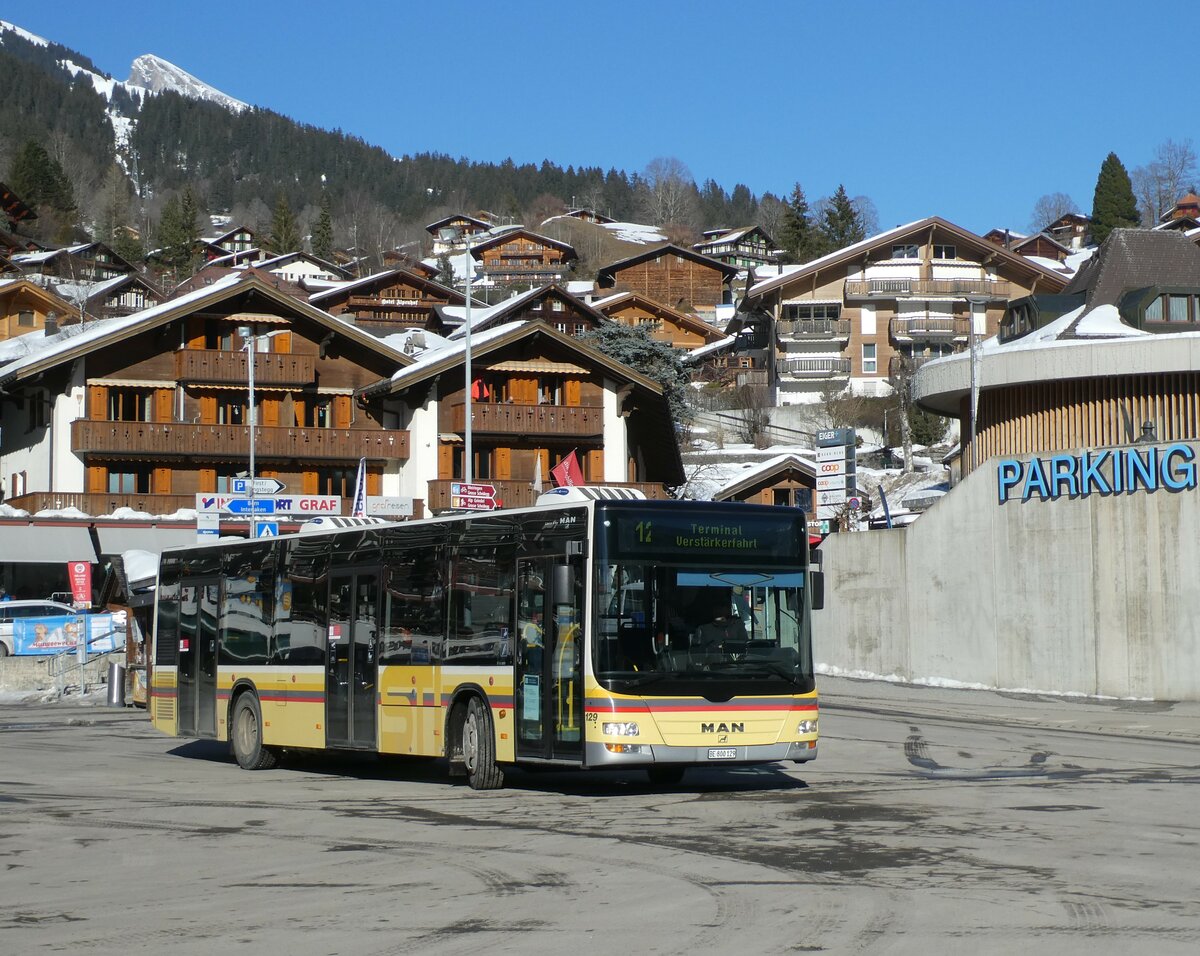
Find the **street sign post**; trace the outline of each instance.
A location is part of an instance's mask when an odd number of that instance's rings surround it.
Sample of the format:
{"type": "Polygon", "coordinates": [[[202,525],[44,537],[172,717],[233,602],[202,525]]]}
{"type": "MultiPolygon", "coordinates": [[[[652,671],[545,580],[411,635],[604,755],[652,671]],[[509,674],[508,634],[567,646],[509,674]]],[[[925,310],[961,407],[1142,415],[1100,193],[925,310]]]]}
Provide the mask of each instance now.
{"type": "Polygon", "coordinates": [[[497,507],[496,489],[494,485],[489,484],[458,482],[451,482],[451,507],[472,510],[491,510],[497,507]]]}
{"type": "Polygon", "coordinates": [[[231,492],[236,495],[250,494],[251,490],[255,497],[268,497],[276,495],[285,490],[287,485],[275,478],[255,478],[252,483],[249,478],[235,478],[230,481],[231,492]]]}

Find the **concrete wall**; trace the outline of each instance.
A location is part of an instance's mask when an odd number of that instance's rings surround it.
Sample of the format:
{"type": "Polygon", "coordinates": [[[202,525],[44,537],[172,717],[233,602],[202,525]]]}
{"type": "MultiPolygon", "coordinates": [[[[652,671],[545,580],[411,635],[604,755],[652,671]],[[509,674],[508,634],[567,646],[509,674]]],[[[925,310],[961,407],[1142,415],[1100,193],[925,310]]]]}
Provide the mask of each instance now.
{"type": "Polygon", "coordinates": [[[998,503],[995,459],[977,470],[907,529],[834,535],[825,541],[826,608],[814,614],[815,651],[819,663],[907,679],[944,678],[996,687],[1200,701],[1200,490],[1168,491],[998,503]]]}
{"type": "MultiPolygon", "coordinates": [[[[12,656],[0,658],[0,693],[17,693],[61,690],[65,687],[77,692],[80,684],[80,671],[75,665],[75,654],[68,654],[69,659],[60,663],[66,665],[65,673],[60,673],[59,663],[52,658],[29,656],[12,656]]],[[[121,651],[93,657],[85,666],[84,677],[89,689],[106,683],[110,660],[125,665],[125,653],[121,651]]]]}

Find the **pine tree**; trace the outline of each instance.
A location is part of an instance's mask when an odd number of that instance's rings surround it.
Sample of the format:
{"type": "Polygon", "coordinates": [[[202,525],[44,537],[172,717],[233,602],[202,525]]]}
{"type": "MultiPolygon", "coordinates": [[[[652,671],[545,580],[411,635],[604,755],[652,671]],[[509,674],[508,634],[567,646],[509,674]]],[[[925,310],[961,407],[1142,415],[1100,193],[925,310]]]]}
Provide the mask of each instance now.
{"type": "Polygon", "coordinates": [[[270,232],[267,243],[276,254],[282,254],[299,251],[301,243],[298,225],[294,214],[284,194],[279,192],[271,223],[270,232]]]}
{"type": "Polygon", "coordinates": [[[810,217],[810,210],[801,183],[796,183],[783,213],[779,239],[790,260],[799,263],[806,262],[821,255],[825,250],[822,236],[814,226],[810,217]]]}
{"type": "Polygon", "coordinates": [[[328,194],[323,192],[320,203],[320,212],[311,234],[311,249],[314,256],[327,261],[332,261],[334,242],[333,229],[328,194]]]}
{"type": "Polygon", "coordinates": [[[30,207],[35,210],[39,218],[35,233],[62,242],[69,241],[78,218],[78,210],[70,183],[60,164],[35,140],[28,140],[19,148],[13,158],[6,181],[9,187],[30,207]]]}
{"type": "Polygon", "coordinates": [[[109,244],[118,255],[133,263],[137,263],[144,254],[140,241],[135,236],[130,210],[130,193],[129,182],[120,168],[114,162],[106,175],[102,190],[102,205],[100,219],[95,236],[96,240],[109,244]]]}
{"type": "Polygon", "coordinates": [[[865,238],[866,234],[861,218],[847,194],[843,185],[839,185],[824,213],[820,229],[829,250],[833,251],[842,249],[865,238]]]}
{"type": "Polygon", "coordinates": [[[172,196],[163,207],[157,232],[157,240],[160,247],[160,257],[163,263],[179,273],[190,271],[194,264],[196,245],[199,235],[197,219],[197,205],[194,195],[189,186],[181,196],[172,196]]]}
{"type": "Polygon", "coordinates": [[[1113,229],[1136,226],[1141,222],[1130,178],[1125,168],[1115,153],[1110,152],[1103,162],[1098,175],[1093,200],[1091,228],[1092,240],[1098,244],[1102,243],[1113,229]]]}

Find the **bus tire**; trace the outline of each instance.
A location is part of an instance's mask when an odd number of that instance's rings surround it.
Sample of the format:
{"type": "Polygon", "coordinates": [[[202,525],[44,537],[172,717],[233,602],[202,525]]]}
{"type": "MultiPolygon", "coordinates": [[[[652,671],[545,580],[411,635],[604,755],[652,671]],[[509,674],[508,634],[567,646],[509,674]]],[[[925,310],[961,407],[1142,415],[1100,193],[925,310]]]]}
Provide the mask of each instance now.
{"type": "Polygon", "coordinates": [[[478,790],[500,789],[503,785],[504,775],[495,758],[495,736],[489,712],[480,697],[473,697],[469,700],[462,731],[462,751],[469,787],[478,790]]]}
{"type": "Polygon", "coordinates": [[[260,705],[254,693],[244,693],[237,700],[233,709],[230,738],[234,756],[239,766],[246,770],[261,770],[273,768],[277,764],[278,754],[277,749],[265,746],[262,742],[262,723],[260,705]]]}
{"type": "Polygon", "coordinates": [[[651,767],[647,769],[647,774],[651,784],[662,786],[677,785],[682,782],[685,774],[685,767],[678,765],[665,764],[651,767]]]}

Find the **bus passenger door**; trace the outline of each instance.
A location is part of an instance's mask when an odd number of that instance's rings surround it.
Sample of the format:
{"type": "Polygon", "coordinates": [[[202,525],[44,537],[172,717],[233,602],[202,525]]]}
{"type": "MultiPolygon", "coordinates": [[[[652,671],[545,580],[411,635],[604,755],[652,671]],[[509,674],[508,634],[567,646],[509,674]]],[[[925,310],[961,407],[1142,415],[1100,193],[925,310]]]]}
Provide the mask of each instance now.
{"type": "Polygon", "coordinates": [[[331,575],[327,642],[326,745],[358,749],[374,749],[376,745],[376,666],[375,645],[378,628],[378,573],[358,571],[331,575]]]}
{"type": "Polygon", "coordinates": [[[517,655],[514,664],[514,704],[517,730],[516,751],[518,757],[576,760],[582,757],[583,692],[582,681],[582,620],[581,581],[560,558],[537,558],[518,561],[517,589],[518,605],[517,655]]]}
{"type": "Polygon", "coordinates": [[[181,586],[178,665],[178,710],[179,734],[185,736],[216,736],[217,644],[218,581],[210,579],[189,581],[181,586]]]}

